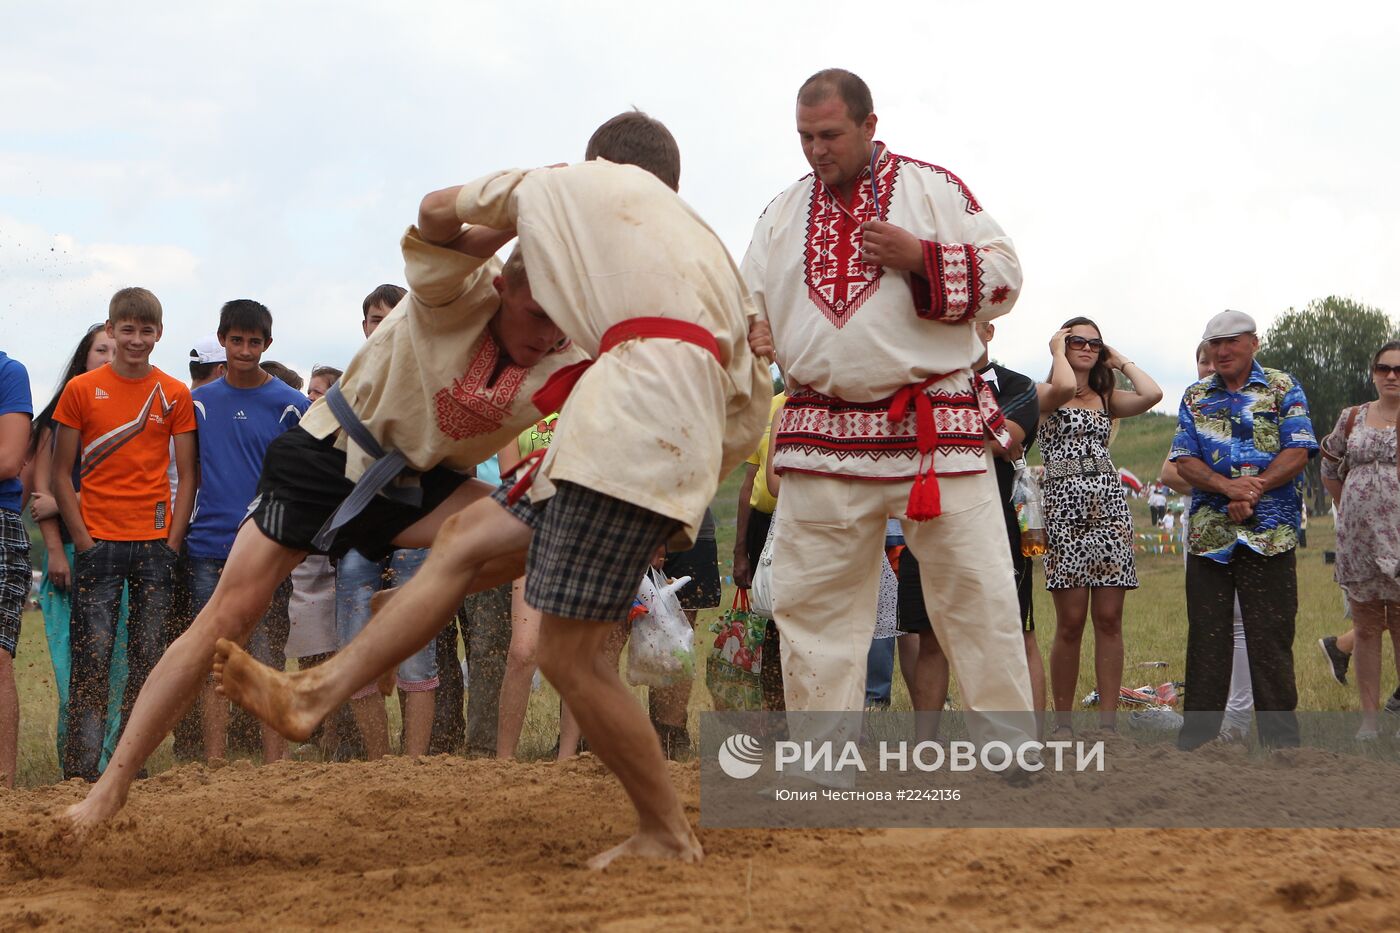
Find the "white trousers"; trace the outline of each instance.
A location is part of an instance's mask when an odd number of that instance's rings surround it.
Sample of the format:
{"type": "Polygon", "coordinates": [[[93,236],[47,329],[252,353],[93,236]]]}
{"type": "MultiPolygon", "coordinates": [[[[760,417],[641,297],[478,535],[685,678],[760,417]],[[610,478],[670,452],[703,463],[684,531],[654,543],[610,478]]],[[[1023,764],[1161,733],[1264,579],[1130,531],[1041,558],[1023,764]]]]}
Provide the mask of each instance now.
{"type": "Polygon", "coordinates": [[[785,698],[789,711],[859,711],[864,704],[867,656],[875,625],[882,551],[888,517],[901,518],[907,546],[920,562],[923,593],[934,631],[958,681],[966,710],[998,714],[984,729],[969,721],[978,740],[1000,739],[1016,747],[1034,734],[1031,693],[1015,584],[996,481],[988,457],[986,474],[940,478],[942,515],[921,523],[904,519],[912,481],[884,482],[792,473],[783,476],[772,566],[774,619],[781,637],[785,698]]]}

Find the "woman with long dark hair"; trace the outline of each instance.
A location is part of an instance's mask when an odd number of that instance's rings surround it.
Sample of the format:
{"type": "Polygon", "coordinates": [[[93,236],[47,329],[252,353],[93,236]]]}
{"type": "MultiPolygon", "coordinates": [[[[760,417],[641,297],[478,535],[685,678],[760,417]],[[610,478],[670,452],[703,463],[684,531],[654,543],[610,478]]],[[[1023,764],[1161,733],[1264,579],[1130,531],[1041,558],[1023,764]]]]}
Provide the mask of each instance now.
{"type": "Polygon", "coordinates": [[[1062,326],[1066,358],[1076,378],[1076,393],[1068,402],[1047,412],[1038,433],[1045,465],[1043,496],[1048,546],[1044,561],[1046,584],[1055,604],[1057,625],[1050,655],[1051,688],[1056,715],[1055,733],[1070,731],[1070,715],[1075,699],[1084,627],[1092,609],[1101,729],[1113,730],[1123,667],[1122,612],[1126,590],[1138,587],[1133,554],[1133,528],[1122,485],[1108,449],[1113,419],[1135,416],[1151,409],[1162,397],[1162,391],[1148,374],[1104,343],[1098,326],[1086,317],[1074,317],[1062,326]],[[1122,372],[1133,389],[1117,388],[1115,372],[1122,372]]]}
{"type": "MultiPolygon", "coordinates": [[[[116,341],[106,333],[103,322],[89,328],[70,358],[52,398],[33,421],[30,445],[34,463],[34,489],[30,509],[43,537],[46,554],[39,598],[59,701],[56,742],[60,762],[65,742],[71,661],[69,635],[72,606],[70,589],[72,582],[73,544],[59,514],[52,490],[52,466],[54,443],[53,414],[63,390],[74,377],[107,364],[113,356],[116,341]]],[[[104,766],[115,745],[120,724],[120,707],[127,676],[127,662],[125,644],[126,607],[124,598],[113,649],[109,680],[108,724],[100,767],[104,766]]],[[[79,465],[75,464],[73,479],[75,489],[80,486],[79,465]]]]}
{"type": "Polygon", "coordinates": [[[1322,443],[1322,480],[1337,506],[1337,553],[1335,577],[1348,599],[1355,635],[1354,659],[1362,720],[1356,739],[1364,742],[1378,738],[1382,633],[1389,632],[1393,645],[1400,649],[1400,584],[1396,576],[1400,563],[1400,480],[1397,476],[1397,417],[1400,413],[1400,342],[1392,341],[1382,346],[1373,357],[1372,374],[1377,400],[1342,410],[1335,428],[1322,443]]]}

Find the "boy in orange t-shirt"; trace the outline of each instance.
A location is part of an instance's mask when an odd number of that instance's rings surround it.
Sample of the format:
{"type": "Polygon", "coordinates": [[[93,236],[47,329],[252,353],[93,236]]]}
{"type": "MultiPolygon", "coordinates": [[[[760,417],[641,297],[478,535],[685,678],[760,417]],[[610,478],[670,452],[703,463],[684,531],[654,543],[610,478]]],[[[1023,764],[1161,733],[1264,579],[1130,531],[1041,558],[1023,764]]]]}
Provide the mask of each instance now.
{"type": "Polygon", "coordinates": [[[53,416],[57,432],[52,481],[56,499],[75,546],[73,614],[71,624],[72,661],[66,744],[62,764],[65,777],[97,781],[108,700],[108,674],[123,585],[129,588],[128,650],[129,677],[120,712],[123,727],[144,681],[164,650],[163,626],[170,607],[173,567],[190,521],[197,485],[194,411],[188,387],[150,364],[149,357],[162,332],[162,308],[156,296],[144,288],[125,288],[113,295],[105,332],[117,342],[113,361],[72,379],[64,389],[53,416]],[[179,489],[172,505],[168,472],[173,437],[179,489]],[[74,462],[80,463],[83,494],[80,502],[72,481],[74,462]]]}

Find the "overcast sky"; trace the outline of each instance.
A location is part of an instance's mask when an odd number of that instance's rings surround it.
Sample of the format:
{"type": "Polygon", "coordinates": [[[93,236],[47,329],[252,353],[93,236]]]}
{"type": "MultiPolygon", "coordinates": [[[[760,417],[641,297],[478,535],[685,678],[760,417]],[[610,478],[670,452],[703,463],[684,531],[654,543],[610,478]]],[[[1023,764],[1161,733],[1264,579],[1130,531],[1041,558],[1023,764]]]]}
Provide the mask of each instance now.
{"type": "Polygon", "coordinates": [[[143,284],[163,299],[167,326],[153,361],[182,378],[191,340],[214,330],[220,305],[233,297],[257,298],[275,314],[273,357],[306,373],[314,363],[344,364],[360,345],[360,299],[379,282],[403,280],[397,242],[423,193],[501,168],[577,160],[594,126],[633,105],[667,122],[682,147],[684,195],[741,258],[756,216],[776,193],[807,171],[793,126],[794,91],[809,73],[834,64],[855,70],[872,86],[881,137],[894,150],[955,171],[1014,240],[1025,270],[1024,294],[999,327],[993,355],[1012,366],[1043,377],[1049,336],[1067,316],[1095,317],[1109,340],[1161,381],[1171,410],[1194,372],[1191,355],[1205,319],[1226,306],[1254,313],[1262,328],[1281,312],[1335,292],[1400,313],[1400,185],[1397,181],[1400,14],[1393,4],[1181,3],[1174,4],[916,3],[381,3],[331,3],[150,4],[5,4],[0,58],[0,348],[29,366],[38,407],[47,400],[63,363],[88,324],[103,319],[113,290],[143,284]]]}

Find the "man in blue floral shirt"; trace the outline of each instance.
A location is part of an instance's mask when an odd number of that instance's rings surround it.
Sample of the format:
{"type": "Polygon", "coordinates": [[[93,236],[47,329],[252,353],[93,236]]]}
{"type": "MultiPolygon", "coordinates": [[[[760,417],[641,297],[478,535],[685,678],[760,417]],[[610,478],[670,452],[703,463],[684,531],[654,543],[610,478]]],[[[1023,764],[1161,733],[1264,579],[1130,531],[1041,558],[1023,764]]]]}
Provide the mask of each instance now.
{"type": "Polygon", "coordinates": [[[1211,319],[1204,334],[1216,373],[1188,388],[1181,402],[1178,430],[1169,457],[1192,488],[1186,583],[1189,627],[1186,668],[1186,722],[1177,741],[1182,749],[1194,748],[1217,737],[1229,689],[1233,645],[1232,610],[1238,596],[1243,620],[1261,742],[1273,746],[1297,746],[1299,739],[1295,711],[1297,699],[1292,650],[1297,608],[1296,548],[1302,501],[1295,480],[1318,448],[1303,389],[1289,374],[1260,366],[1254,358],[1259,345],[1254,319],[1240,311],[1225,311],[1211,319]]]}

